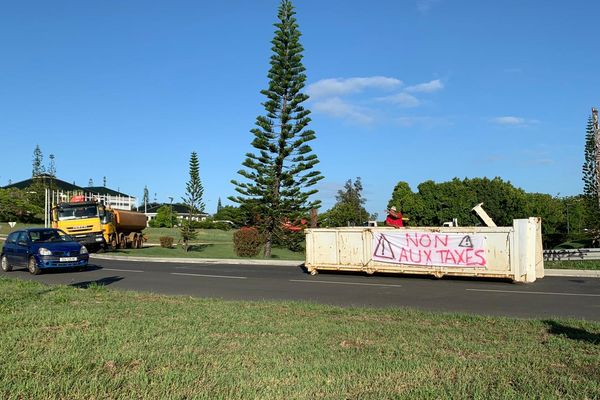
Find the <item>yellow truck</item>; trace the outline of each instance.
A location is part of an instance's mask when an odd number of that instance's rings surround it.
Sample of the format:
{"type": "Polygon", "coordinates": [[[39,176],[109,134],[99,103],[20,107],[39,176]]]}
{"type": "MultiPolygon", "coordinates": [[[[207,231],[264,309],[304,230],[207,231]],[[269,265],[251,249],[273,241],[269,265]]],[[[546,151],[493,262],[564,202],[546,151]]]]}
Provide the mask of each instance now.
{"type": "Polygon", "coordinates": [[[52,208],[52,226],[62,230],[70,235],[77,241],[85,245],[91,251],[96,251],[100,249],[117,248],[141,248],[145,239],[142,232],[147,225],[147,216],[137,212],[113,209],[100,203],[92,201],[77,201],[73,198],[71,202],[61,203],[52,208]]]}

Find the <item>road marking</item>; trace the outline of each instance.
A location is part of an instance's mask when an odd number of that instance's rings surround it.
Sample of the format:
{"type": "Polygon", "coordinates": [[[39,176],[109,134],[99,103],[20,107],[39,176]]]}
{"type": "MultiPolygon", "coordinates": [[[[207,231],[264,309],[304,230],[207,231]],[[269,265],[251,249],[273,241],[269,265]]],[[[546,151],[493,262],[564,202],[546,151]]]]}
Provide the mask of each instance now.
{"type": "Polygon", "coordinates": [[[180,273],[171,273],[172,275],[189,276],[205,277],[212,278],[217,278],[236,279],[247,279],[247,277],[233,276],[210,275],[204,274],[181,273],[180,273]]]}
{"type": "Polygon", "coordinates": [[[106,268],[102,268],[102,270],[112,271],[123,272],[128,272],[141,273],[146,271],[139,270],[121,269],[106,268]]]}
{"type": "Polygon", "coordinates": [[[346,282],[338,281],[327,281],[307,280],[288,280],[291,282],[315,283],[333,284],[350,285],[374,286],[385,287],[402,287],[401,285],[385,284],[363,283],[346,282]]]}
{"type": "Polygon", "coordinates": [[[574,296],[595,297],[600,297],[600,294],[575,293],[553,292],[547,292],[525,291],[498,290],[488,289],[465,289],[468,291],[488,292],[509,293],[527,294],[550,295],[574,296]]]}

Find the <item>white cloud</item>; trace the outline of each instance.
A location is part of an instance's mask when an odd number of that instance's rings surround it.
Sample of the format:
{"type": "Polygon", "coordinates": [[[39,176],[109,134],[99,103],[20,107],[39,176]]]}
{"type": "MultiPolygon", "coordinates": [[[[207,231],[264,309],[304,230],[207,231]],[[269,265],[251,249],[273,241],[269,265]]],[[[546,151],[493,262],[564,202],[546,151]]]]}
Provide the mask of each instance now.
{"type": "Polygon", "coordinates": [[[541,122],[536,119],[527,119],[522,117],[512,116],[502,116],[500,117],[496,117],[491,119],[491,123],[492,122],[498,125],[507,126],[526,126],[534,124],[538,124],[541,122]]]}
{"type": "Polygon", "coordinates": [[[368,124],[373,122],[373,117],[370,116],[365,109],[353,105],[343,101],[340,97],[333,97],[315,102],[312,108],[316,111],[336,117],[341,118],[348,118],[356,122],[363,124],[368,124]]]}
{"type": "Polygon", "coordinates": [[[404,92],[392,95],[383,97],[376,98],[377,101],[382,101],[387,102],[398,105],[402,107],[415,107],[420,105],[420,101],[414,96],[404,92]]]}
{"type": "Polygon", "coordinates": [[[525,119],[520,117],[510,116],[503,116],[501,117],[497,117],[492,119],[492,123],[493,122],[499,125],[521,125],[525,123],[525,119]]]}
{"type": "Polygon", "coordinates": [[[408,92],[417,93],[429,93],[434,92],[440,90],[444,88],[442,81],[438,79],[437,80],[433,80],[429,82],[419,84],[407,87],[405,90],[408,92]]]}
{"type": "Polygon", "coordinates": [[[555,160],[551,158],[540,158],[536,159],[528,160],[528,162],[527,163],[531,165],[550,165],[555,163],[555,160]]]}
{"type": "Polygon", "coordinates": [[[307,88],[307,92],[312,98],[338,96],[346,94],[357,93],[369,88],[386,89],[394,89],[399,87],[403,84],[399,79],[381,76],[375,76],[371,77],[337,78],[323,79],[311,84],[307,88]]]}
{"type": "Polygon", "coordinates": [[[427,13],[434,5],[440,1],[441,0],[417,0],[416,5],[418,10],[422,13],[427,13]]]}
{"type": "Polygon", "coordinates": [[[401,126],[406,127],[413,127],[417,126],[422,127],[428,129],[438,128],[444,126],[446,127],[454,125],[453,120],[445,117],[419,116],[401,116],[393,119],[393,121],[401,126]]]}

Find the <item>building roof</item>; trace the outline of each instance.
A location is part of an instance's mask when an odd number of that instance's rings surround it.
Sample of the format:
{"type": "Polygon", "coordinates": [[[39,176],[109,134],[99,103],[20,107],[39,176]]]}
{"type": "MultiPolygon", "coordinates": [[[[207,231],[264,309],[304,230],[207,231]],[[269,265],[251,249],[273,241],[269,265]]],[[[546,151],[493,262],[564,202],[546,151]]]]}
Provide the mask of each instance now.
{"type": "Polygon", "coordinates": [[[113,196],[130,197],[135,197],[104,187],[81,187],[44,173],[35,178],[32,178],[21,181],[2,187],[2,189],[7,189],[11,188],[22,189],[28,188],[34,184],[36,179],[40,179],[45,186],[51,186],[55,189],[63,191],[80,191],[88,193],[113,196]]]}
{"type": "Polygon", "coordinates": [[[114,196],[129,197],[134,197],[127,194],[122,193],[118,191],[102,186],[91,186],[89,187],[83,188],[83,190],[95,194],[114,196]]]}

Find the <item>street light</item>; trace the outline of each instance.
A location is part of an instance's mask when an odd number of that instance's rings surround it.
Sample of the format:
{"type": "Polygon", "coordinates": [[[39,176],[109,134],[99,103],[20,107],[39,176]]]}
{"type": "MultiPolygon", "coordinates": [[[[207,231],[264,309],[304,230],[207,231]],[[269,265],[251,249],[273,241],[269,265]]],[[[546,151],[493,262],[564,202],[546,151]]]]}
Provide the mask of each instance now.
{"type": "Polygon", "coordinates": [[[173,227],[172,218],[172,207],[173,197],[168,197],[170,200],[170,212],[169,217],[170,225],[171,229],[173,227]]]}

